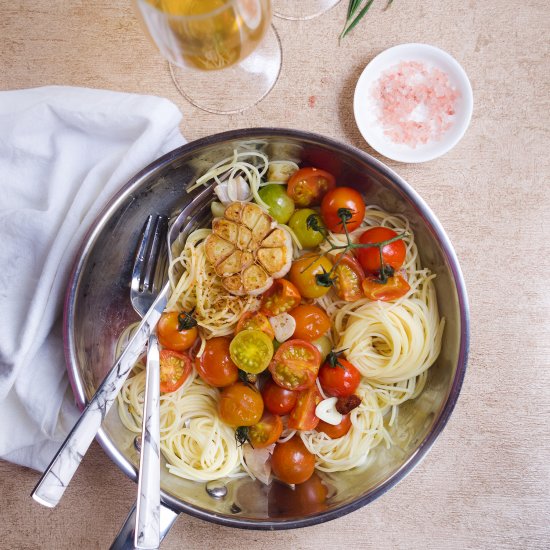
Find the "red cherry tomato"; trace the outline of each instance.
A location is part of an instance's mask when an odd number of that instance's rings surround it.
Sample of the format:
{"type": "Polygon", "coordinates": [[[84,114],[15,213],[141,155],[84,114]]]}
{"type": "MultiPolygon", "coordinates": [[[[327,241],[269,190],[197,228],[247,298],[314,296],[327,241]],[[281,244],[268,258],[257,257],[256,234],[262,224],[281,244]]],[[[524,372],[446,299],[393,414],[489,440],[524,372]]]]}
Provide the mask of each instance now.
{"type": "MultiPolygon", "coordinates": [[[[393,242],[382,247],[382,260],[385,266],[391,266],[394,270],[398,270],[404,263],[406,254],[406,246],[402,239],[393,242]]],[[[380,253],[378,247],[371,247],[367,248],[359,248],[355,249],[356,254],[360,264],[366,272],[372,274],[379,273],[381,269],[380,260],[380,253]]],[[[398,235],[394,230],[384,227],[374,227],[362,233],[357,243],[366,244],[380,243],[392,239],[398,235]]]]}
{"type": "Polygon", "coordinates": [[[294,284],[285,279],[276,279],[272,286],[262,296],[260,312],[269,317],[278,315],[289,311],[295,307],[300,303],[301,299],[300,293],[294,284]]]}
{"type": "Polygon", "coordinates": [[[342,258],[338,257],[334,264],[340,260],[334,272],[335,281],[334,282],[334,288],[339,298],[345,301],[353,302],[363,298],[363,294],[362,283],[365,277],[364,271],[359,263],[353,256],[346,254],[342,258]]]}
{"type": "Polygon", "coordinates": [[[288,428],[307,431],[315,429],[320,419],[315,415],[315,410],[317,406],[323,399],[316,384],[314,385],[299,393],[296,405],[290,415],[288,421],[288,428]]]}
{"type": "Polygon", "coordinates": [[[289,313],[296,320],[296,328],[294,332],[293,337],[301,340],[312,341],[317,339],[326,333],[330,328],[331,324],[328,315],[319,307],[312,305],[299,305],[289,313]]]}
{"type": "Polygon", "coordinates": [[[223,387],[231,385],[238,380],[238,368],[231,359],[229,347],[230,347],[231,338],[227,337],[215,337],[207,341],[202,355],[195,360],[195,367],[201,379],[212,386],[217,387],[223,387]]]}
{"type": "Polygon", "coordinates": [[[325,393],[331,396],[340,397],[345,397],[353,394],[359,385],[361,378],[360,373],[355,366],[348,361],[342,358],[338,358],[336,366],[332,366],[330,361],[325,362],[319,371],[319,380],[325,393]]]}
{"type": "Polygon", "coordinates": [[[254,388],[247,384],[238,382],[230,386],[226,387],[222,390],[218,404],[218,413],[221,420],[230,426],[234,427],[247,426],[252,426],[260,421],[264,408],[263,401],[260,393],[254,388]]]}
{"type": "Polygon", "coordinates": [[[241,317],[238,322],[235,332],[238,333],[244,330],[258,330],[265,333],[272,341],[275,337],[274,331],[267,317],[262,312],[245,312],[241,317]]]}
{"type": "Polygon", "coordinates": [[[272,413],[278,415],[285,415],[291,412],[297,402],[298,393],[282,387],[277,384],[272,380],[268,380],[261,391],[264,402],[265,408],[272,413]]]}
{"type": "Polygon", "coordinates": [[[327,228],[334,233],[344,233],[344,229],[342,220],[337,212],[341,209],[348,209],[351,214],[351,218],[345,222],[348,231],[352,231],[359,227],[364,218],[366,209],[364,201],[360,193],[353,189],[348,187],[337,187],[325,195],[321,204],[321,216],[327,228]]]}
{"type": "Polygon", "coordinates": [[[381,283],[377,281],[377,278],[372,276],[368,277],[363,281],[362,286],[365,296],[369,299],[374,301],[378,300],[383,301],[393,301],[405,295],[410,290],[410,286],[406,280],[400,275],[396,275],[388,278],[386,283],[381,283]]]}
{"type": "Polygon", "coordinates": [[[251,426],[248,431],[248,437],[251,444],[254,448],[264,448],[276,442],[279,438],[283,430],[283,424],[280,416],[268,412],[264,412],[259,422],[251,426]]]}
{"type": "Polygon", "coordinates": [[[272,457],[272,469],[274,474],[282,481],[289,484],[298,484],[306,482],[314,473],[315,465],[315,456],[310,452],[307,449],[299,436],[295,435],[289,441],[282,443],[278,443],[275,447],[272,457]]]}
{"type": "Polygon", "coordinates": [[[349,414],[343,416],[342,421],[337,425],[332,425],[320,420],[315,431],[324,433],[332,439],[337,439],[347,434],[351,428],[352,423],[349,414]]]}
{"type": "Polygon", "coordinates": [[[192,326],[186,329],[186,323],[185,312],[181,313],[176,311],[171,312],[163,312],[157,326],[157,332],[159,343],[164,347],[176,351],[185,351],[191,347],[198,337],[198,330],[196,326],[192,326]]]}
{"type": "Polygon", "coordinates": [[[192,365],[190,357],[184,353],[180,353],[170,350],[160,350],[160,392],[165,393],[172,392],[178,389],[185,382],[192,370],[192,365]]]}
{"type": "Polygon", "coordinates": [[[302,207],[319,205],[324,195],[329,191],[335,187],[335,178],[329,173],[323,170],[312,167],[307,167],[300,169],[291,176],[287,185],[287,194],[294,200],[296,207],[302,207]]]}
{"type": "Polygon", "coordinates": [[[315,383],[317,376],[321,360],[321,356],[319,350],[311,343],[298,339],[285,342],[279,347],[270,364],[269,369],[275,382],[282,387],[291,390],[302,390],[311,386],[315,383]]]}

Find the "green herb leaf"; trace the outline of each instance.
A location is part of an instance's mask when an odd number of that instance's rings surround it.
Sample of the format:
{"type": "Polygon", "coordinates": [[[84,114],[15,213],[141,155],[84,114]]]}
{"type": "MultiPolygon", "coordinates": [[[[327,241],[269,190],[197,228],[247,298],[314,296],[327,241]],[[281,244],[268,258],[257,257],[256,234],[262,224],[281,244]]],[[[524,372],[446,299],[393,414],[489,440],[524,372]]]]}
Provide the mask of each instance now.
{"type": "MultiPolygon", "coordinates": [[[[344,38],[359,22],[369,10],[374,0],[369,0],[354,19],[350,23],[349,21],[353,15],[353,13],[349,16],[345,26],[344,30],[340,36],[340,39],[344,38]]],[[[356,10],[358,6],[356,6],[355,9],[356,10]]]]}
{"type": "Polygon", "coordinates": [[[393,0],[388,0],[388,1],[385,8],[384,9],[385,12],[388,8],[389,9],[393,2],[393,0]]]}

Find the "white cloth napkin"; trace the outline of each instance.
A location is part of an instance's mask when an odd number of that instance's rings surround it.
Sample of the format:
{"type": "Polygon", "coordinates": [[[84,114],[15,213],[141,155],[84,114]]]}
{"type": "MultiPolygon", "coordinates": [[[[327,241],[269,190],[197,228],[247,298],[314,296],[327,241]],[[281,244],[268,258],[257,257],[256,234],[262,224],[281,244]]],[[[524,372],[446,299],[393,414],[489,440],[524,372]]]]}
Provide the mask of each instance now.
{"type": "Polygon", "coordinates": [[[52,86],[34,89],[0,92],[0,421],[0,458],[41,470],[45,468],[78,415],[66,376],[61,329],[62,302],[75,253],[87,229],[112,195],[137,172],[157,157],[185,143],[179,131],[181,114],[175,105],[163,98],[89,89],[52,86]]]}

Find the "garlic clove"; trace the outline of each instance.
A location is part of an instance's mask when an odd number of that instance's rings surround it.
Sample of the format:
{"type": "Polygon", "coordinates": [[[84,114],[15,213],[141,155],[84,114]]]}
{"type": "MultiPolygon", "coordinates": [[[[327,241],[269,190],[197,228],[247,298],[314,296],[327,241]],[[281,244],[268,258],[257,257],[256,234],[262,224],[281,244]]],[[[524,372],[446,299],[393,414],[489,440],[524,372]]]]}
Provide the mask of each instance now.
{"type": "Polygon", "coordinates": [[[211,206],[211,211],[215,219],[216,218],[223,218],[225,211],[225,207],[222,203],[215,201],[213,201],[210,206],[211,206]]]}
{"type": "Polygon", "coordinates": [[[226,183],[219,183],[214,189],[214,191],[218,197],[222,204],[227,204],[233,201],[229,198],[228,189],[228,184],[226,183]]]}
{"type": "Polygon", "coordinates": [[[237,178],[232,178],[228,181],[227,186],[227,191],[230,201],[239,201],[244,202],[248,201],[252,198],[252,194],[249,186],[242,176],[238,176],[237,178]]]}
{"type": "Polygon", "coordinates": [[[318,418],[328,424],[336,426],[336,425],[340,424],[344,416],[336,410],[337,397],[331,397],[321,401],[317,406],[315,410],[315,413],[318,418]]]}
{"type": "Polygon", "coordinates": [[[274,331],[275,337],[276,340],[281,343],[287,340],[292,337],[296,328],[296,322],[294,318],[287,313],[283,313],[269,318],[269,321],[274,331]]]}

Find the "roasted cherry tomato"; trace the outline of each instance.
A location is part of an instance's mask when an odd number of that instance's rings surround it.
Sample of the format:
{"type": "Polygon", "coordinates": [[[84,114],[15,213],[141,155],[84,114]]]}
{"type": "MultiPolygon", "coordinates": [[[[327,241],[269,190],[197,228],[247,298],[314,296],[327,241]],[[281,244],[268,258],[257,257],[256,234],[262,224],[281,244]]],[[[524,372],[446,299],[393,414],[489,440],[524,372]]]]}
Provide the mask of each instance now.
{"type": "Polygon", "coordinates": [[[238,382],[230,386],[226,387],[222,390],[218,404],[218,412],[221,420],[232,427],[251,426],[258,423],[262,416],[264,408],[263,401],[260,393],[253,387],[247,384],[238,382]]]}
{"type": "Polygon", "coordinates": [[[234,363],[231,358],[229,350],[231,339],[227,337],[215,337],[207,341],[202,355],[195,360],[195,367],[201,379],[211,386],[220,387],[228,386],[238,380],[238,368],[234,363]]]}
{"type": "Polygon", "coordinates": [[[395,275],[388,278],[385,284],[378,282],[377,278],[373,276],[369,276],[363,281],[362,286],[365,296],[369,299],[374,301],[378,300],[383,301],[393,301],[405,295],[410,290],[410,286],[406,280],[400,275],[395,275]]]}
{"type": "MultiPolygon", "coordinates": [[[[393,242],[382,247],[382,260],[385,266],[389,266],[397,271],[404,263],[406,254],[406,247],[404,241],[401,239],[393,242]]],[[[379,273],[381,269],[379,247],[374,246],[367,248],[359,248],[355,249],[358,260],[365,272],[370,274],[379,273]]],[[[362,244],[369,244],[380,243],[392,239],[398,235],[395,231],[386,227],[375,227],[365,231],[359,238],[358,242],[362,244]]]]}
{"type": "Polygon", "coordinates": [[[263,332],[258,330],[245,330],[236,334],[232,340],[230,346],[230,352],[231,358],[238,368],[248,373],[257,374],[261,372],[267,368],[273,356],[274,351],[272,339],[263,332]]]}
{"type": "Polygon", "coordinates": [[[258,330],[264,332],[272,341],[275,337],[273,328],[270,323],[268,318],[262,312],[245,312],[239,320],[235,332],[238,333],[244,330],[258,330]]]}
{"type": "Polygon", "coordinates": [[[294,284],[284,279],[276,279],[273,284],[262,296],[261,307],[260,311],[269,317],[281,314],[291,310],[299,304],[301,300],[301,296],[299,291],[294,284]]]}
{"type": "Polygon", "coordinates": [[[353,189],[348,187],[337,187],[325,195],[321,205],[321,216],[327,228],[334,233],[344,233],[344,228],[342,220],[338,212],[341,209],[349,209],[351,216],[346,222],[347,231],[353,231],[359,227],[364,218],[366,209],[364,201],[360,193],[353,189]]]}
{"type": "Polygon", "coordinates": [[[313,215],[316,219],[319,226],[323,228],[323,223],[320,216],[314,209],[304,208],[294,212],[288,223],[289,226],[303,247],[307,249],[315,248],[323,241],[324,237],[323,233],[308,226],[307,219],[313,215]]]}
{"type": "Polygon", "coordinates": [[[315,429],[320,419],[316,416],[315,411],[317,406],[323,399],[316,384],[315,384],[299,393],[296,405],[292,412],[290,414],[288,421],[288,428],[307,431],[315,429]]]}
{"type": "Polygon", "coordinates": [[[329,191],[334,188],[336,184],[334,176],[326,171],[312,167],[306,167],[299,170],[292,175],[288,182],[287,188],[287,192],[298,207],[303,207],[319,205],[324,195],[329,191]]]}
{"type": "Polygon", "coordinates": [[[331,396],[340,397],[345,397],[353,394],[357,388],[361,380],[361,376],[357,368],[348,361],[340,357],[330,359],[335,356],[331,354],[328,361],[323,364],[319,371],[319,380],[325,393],[331,396]]]}
{"type": "Polygon", "coordinates": [[[268,499],[268,513],[270,518],[278,518],[303,516],[321,512],[327,508],[326,502],[328,491],[327,487],[323,484],[319,475],[314,472],[312,476],[306,481],[292,488],[288,485],[281,483],[276,480],[269,486],[268,499]]]}
{"type": "Polygon", "coordinates": [[[313,475],[315,466],[315,456],[310,452],[307,449],[299,436],[295,435],[289,440],[283,443],[278,443],[275,447],[272,457],[272,469],[274,474],[282,481],[289,484],[297,484],[304,483],[313,475]]]}
{"type": "Polygon", "coordinates": [[[291,390],[302,390],[311,386],[315,383],[320,365],[320,354],[317,348],[310,343],[302,340],[291,340],[282,344],[278,349],[269,366],[273,379],[279,386],[291,390]]]}
{"type": "Polygon", "coordinates": [[[190,315],[183,312],[172,311],[174,312],[166,312],[162,314],[157,326],[157,332],[159,343],[164,347],[176,351],[184,351],[190,348],[196,340],[198,336],[198,331],[196,323],[190,315]]]}
{"type": "Polygon", "coordinates": [[[185,382],[192,370],[192,365],[191,360],[187,354],[177,352],[170,350],[160,350],[160,391],[164,393],[172,392],[176,390],[185,382]]]}
{"type": "Polygon", "coordinates": [[[254,448],[264,448],[276,442],[279,438],[283,429],[283,424],[280,416],[268,412],[264,412],[259,422],[251,426],[248,431],[248,440],[254,448]]]}
{"type": "Polygon", "coordinates": [[[353,302],[363,298],[363,294],[362,283],[365,277],[364,271],[358,261],[353,256],[345,254],[342,258],[337,258],[334,262],[339,262],[334,271],[334,275],[335,279],[334,284],[335,290],[339,298],[345,301],[353,302]]]}
{"type": "Polygon", "coordinates": [[[349,414],[343,416],[342,421],[337,425],[332,425],[320,420],[315,431],[324,433],[332,439],[337,439],[347,434],[351,428],[351,419],[349,414]]]}
{"type": "Polygon", "coordinates": [[[308,298],[317,298],[323,296],[330,290],[331,286],[325,286],[318,283],[316,275],[330,272],[333,263],[325,256],[319,256],[312,254],[308,254],[293,262],[289,275],[291,281],[296,286],[303,297],[308,298]]]}
{"type": "Polygon", "coordinates": [[[299,305],[289,313],[296,320],[296,328],[293,335],[293,338],[309,341],[317,340],[329,330],[331,325],[329,317],[320,307],[313,305],[299,305]]]}
{"type": "Polygon", "coordinates": [[[278,415],[285,415],[291,412],[297,402],[298,393],[282,387],[277,384],[272,380],[268,380],[265,384],[261,391],[264,402],[265,408],[272,413],[278,415]]]}

